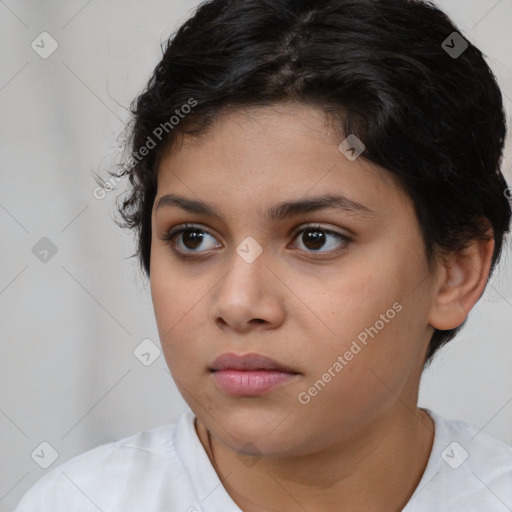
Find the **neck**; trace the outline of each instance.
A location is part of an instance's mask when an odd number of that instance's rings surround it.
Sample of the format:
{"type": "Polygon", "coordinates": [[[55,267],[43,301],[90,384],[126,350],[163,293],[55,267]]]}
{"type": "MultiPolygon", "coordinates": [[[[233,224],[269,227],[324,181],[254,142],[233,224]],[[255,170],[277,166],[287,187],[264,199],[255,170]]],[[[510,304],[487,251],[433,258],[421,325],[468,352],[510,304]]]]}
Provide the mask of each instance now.
{"type": "Polygon", "coordinates": [[[384,413],[350,436],[321,451],[299,456],[282,458],[262,457],[253,465],[243,463],[238,454],[217,441],[206,429],[200,421],[196,420],[198,435],[214,467],[229,495],[245,512],[284,511],[296,511],[299,504],[304,510],[321,510],[326,512],[343,510],[371,512],[402,510],[418,485],[430,455],[434,434],[434,425],[432,420],[423,410],[417,409],[413,412],[402,405],[384,413]]]}

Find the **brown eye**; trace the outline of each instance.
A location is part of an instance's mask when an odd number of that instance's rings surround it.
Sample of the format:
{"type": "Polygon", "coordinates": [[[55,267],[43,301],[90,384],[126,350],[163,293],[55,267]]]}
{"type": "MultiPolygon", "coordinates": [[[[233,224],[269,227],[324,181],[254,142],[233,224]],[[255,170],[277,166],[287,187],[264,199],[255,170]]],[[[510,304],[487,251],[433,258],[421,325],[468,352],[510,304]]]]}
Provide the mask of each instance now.
{"type": "Polygon", "coordinates": [[[220,246],[220,244],[208,243],[210,239],[215,240],[213,236],[208,231],[193,225],[184,225],[174,229],[162,237],[162,240],[168,242],[172,242],[174,247],[173,248],[176,252],[186,254],[193,254],[202,252],[220,246]],[[201,248],[204,250],[197,250],[201,248]]]}
{"type": "Polygon", "coordinates": [[[182,236],[181,240],[182,240],[184,246],[188,249],[192,250],[196,249],[200,246],[203,241],[204,237],[204,232],[201,232],[194,228],[195,229],[186,229],[181,232],[182,236]]]}
{"type": "Polygon", "coordinates": [[[308,249],[313,250],[319,250],[325,245],[327,236],[323,231],[315,229],[306,229],[302,234],[301,241],[308,249]]]}
{"type": "MultiPolygon", "coordinates": [[[[160,238],[165,242],[171,243],[171,249],[177,255],[184,258],[198,256],[205,252],[222,246],[211,233],[201,227],[190,224],[184,224],[174,228],[160,238]]],[[[348,237],[340,233],[323,228],[322,226],[312,225],[300,228],[294,231],[294,240],[298,240],[299,250],[311,254],[330,254],[339,252],[345,250],[352,240],[348,237]]]]}
{"type": "Polygon", "coordinates": [[[316,252],[327,253],[339,251],[347,246],[351,240],[351,239],[344,235],[321,227],[322,226],[308,226],[295,232],[296,238],[304,248],[298,248],[307,252],[316,252]]]}

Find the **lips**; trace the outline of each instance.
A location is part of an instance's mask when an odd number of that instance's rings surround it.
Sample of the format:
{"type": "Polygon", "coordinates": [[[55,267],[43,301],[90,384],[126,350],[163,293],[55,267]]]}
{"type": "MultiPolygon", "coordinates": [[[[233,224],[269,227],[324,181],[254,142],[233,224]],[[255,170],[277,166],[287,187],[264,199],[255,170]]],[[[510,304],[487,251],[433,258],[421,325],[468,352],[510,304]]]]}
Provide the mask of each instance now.
{"type": "Polygon", "coordinates": [[[215,384],[222,392],[235,397],[255,397],[263,395],[296,379],[301,374],[288,366],[260,354],[251,354],[239,355],[231,353],[226,353],[218,357],[212,364],[210,368],[215,384]]]}
{"type": "Polygon", "coordinates": [[[252,354],[239,355],[232,353],[225,353],[218,357],[212,364],[210,369],[214,371],[225,370],[239,370],[243,371],[260,370],[273,370],[279,372],[294,374],[300,373],[290,367],[265,356],[258,354],[252,354]]]}

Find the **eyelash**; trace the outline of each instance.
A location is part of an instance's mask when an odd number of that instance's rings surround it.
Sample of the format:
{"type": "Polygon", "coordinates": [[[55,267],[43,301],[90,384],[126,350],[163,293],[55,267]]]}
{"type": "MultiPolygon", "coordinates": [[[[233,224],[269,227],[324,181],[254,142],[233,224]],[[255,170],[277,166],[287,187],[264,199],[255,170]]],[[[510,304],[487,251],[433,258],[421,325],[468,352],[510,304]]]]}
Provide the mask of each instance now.
{"type": "MultiPolygon", "coordinates": [[[[160,238],[163,241],[171,246],[171,250],[179,257],[183,259],[190,259],[200,257],[200,252],[185,252],[176,248],[176,243],[172,240],[185,231],[193,230],[207,234],[215,238],[209,231],[204,229],[197,225],[191,224],[183,224],[172,229],[160,238]]],[[[325,228],[317,224],[309,224],[311,225],[302,226],[296,229],[292,233],[294,241],[300,233],[310,230],[317,230],[333,236],[343,243],[342,247],[338,249],[326,251],[301,251],[307,254],[324,254],[335,255],[345,250],[352,241],[352,239],[340,233],[325,228]]]]}

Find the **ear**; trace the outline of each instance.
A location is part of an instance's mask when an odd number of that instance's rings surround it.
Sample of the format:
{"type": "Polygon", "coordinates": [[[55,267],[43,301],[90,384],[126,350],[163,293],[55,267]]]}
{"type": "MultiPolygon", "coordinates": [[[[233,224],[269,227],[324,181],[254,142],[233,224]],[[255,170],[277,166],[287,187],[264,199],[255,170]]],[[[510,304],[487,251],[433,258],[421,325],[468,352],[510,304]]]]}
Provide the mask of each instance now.
{"type": "Polygon", "coordinates": [[[481,296],[485,288],[489,275],[491,262],[495,244],[492,229],[488,231],[489,239],[480,241],[475,241],[468,247],[453,254],[441,264],[437,285],[434,291],[435,294],[429,316],[429,324],[433,327],[440,330],[447,330],[455,328],[462,324],[470,311],[481,296]]]}

